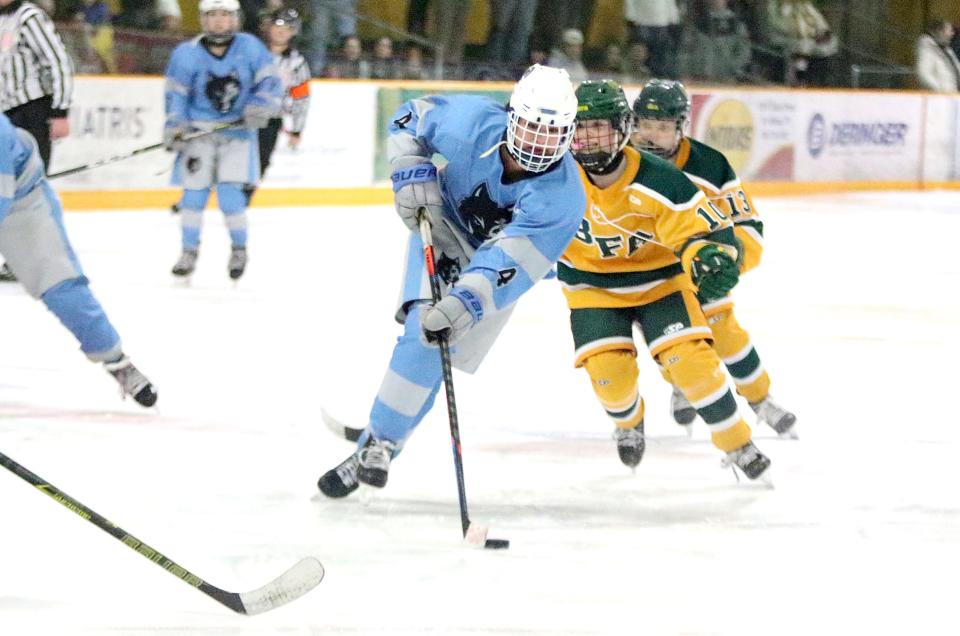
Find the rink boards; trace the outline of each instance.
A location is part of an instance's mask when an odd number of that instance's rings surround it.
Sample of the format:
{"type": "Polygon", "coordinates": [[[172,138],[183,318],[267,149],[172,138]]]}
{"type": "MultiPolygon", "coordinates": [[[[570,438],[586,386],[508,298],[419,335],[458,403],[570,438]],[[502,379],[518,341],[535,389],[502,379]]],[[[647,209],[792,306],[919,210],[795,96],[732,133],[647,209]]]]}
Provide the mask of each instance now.
{"type": "MultiPolygon", "coordinates": [[[[960,178],[957,135],[960,97],[919,92],[713,88],[690,87],[693,109],[690,134],[723,151],[755,194],[770,195],[862,189],[920,189],[952,187],[960,178]]],[[[439,92],[477,92],[505,102],[512,86],[506,83],[317,81],[312,82],[313,99],[300,147],[293,152],[281,138],[256,204],[271,206],[330,205],[370,205],[390,202],[384,141],[391,114],[408,98],[439,92]]],[[[158,77],[81,76],[77,79],[75,103],[71,111],[71,137],[56,144],[52,172],[126,153],[159,142],[163,123],[163,79],[158,77]]],[[[169,184],[173,156],[160,150],[58,180],[55,185],[69,209],[155,207],[167,205],[177,197],[169,184]]],[[[631,100],[640,89],[626,87],[631,100]]]]}

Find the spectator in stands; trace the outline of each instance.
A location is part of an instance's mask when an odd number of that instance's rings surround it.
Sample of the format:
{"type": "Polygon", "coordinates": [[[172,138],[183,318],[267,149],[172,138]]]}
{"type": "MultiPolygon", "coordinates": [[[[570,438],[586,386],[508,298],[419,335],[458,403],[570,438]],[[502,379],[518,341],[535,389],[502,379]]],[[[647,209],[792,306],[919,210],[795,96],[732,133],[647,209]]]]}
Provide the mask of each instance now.
{"type": "Polygon", "coordinates": [[[540,0],[535,13],[534,22],[536,28],[531,38],[530,44],[533,49],[540,50],[548,50],[555,46],[557,42],[561,40],[563,32],[571,28],[577,29],[584,34],[588,33],[595,7],[595,0],[540,0]]]}
{"type": "Polygon", "coordinates": [[[609,43],[605,49],[602,63],[595,69],[591,69],[591,77],[603,79],[611,79],[621,84],[632,84],[641,83],[650,77],[649,70],[645,68],[645,64],[647,53],[642,43],[634,43],[628,50],[628,55],[624,57],[621,45],[617,43],[609,43]]]}
{"type": "Polygon", "coordinates": [[[393,42],[391,38],[386,36],[382,36],[376,40],[374,47],[372,60],[369,64],[370,72],[370,77],[374,79],[398,79],[398,65],[393,53],[393,42]]]}
{"type": "Polygon", "coordinates": [[[467,19],[470,12],[471,2],[464,0],[436,0],[435,40],[443,47],[444,63],[452,67],[452,77],[462,76],[462,69],[459,68],[462,63],[467,19]]]}
{"type": "Polygon", "coordinates": [[[627,22],[630,43],[642,42],[646,45],[649,55],[649,67],[655,77],[676,79],[679,73],[677,62],[677,56],[682,28],[679,11],[676,0],[624,0],[624,17],[627,22]]]}
{"type": "Polygon", "coordinates": [[[182,16],[177,0],[120,0],[120,11],[115,20],[117,24],[125,27],[143,30],[162,30],[173,33],[179,32],[182,16]]]}
{"type": "Polygon", "coordinates": [[[832,70],[839,48],[838,40],[826,20],[810,0],[770,0],[768,4],[768,21],[771,43],[781,49],[787,57],[786,81],[790,86],[824,86],[830,83],[832,70]]]}
{"type": "Polygon", "coordinates": [[[425,80],[430,78],[430,74],[424,65],[423,51],[420,47],[414,44],[408,44],[404,50],[404,60],[400,72],[400,79],[421,80],[425,80]]]}
{"type": "Polygon", "coordinates": [[[574,83],[588,79],[588,74],[582,60],[584,37],[581,31],[577,29],[568,29],[563,32],[561,47],[552,49],[548,63],[549,66],[565,69],[574,83]]]}
{"type": "Polygon", "coordinates": [[[366,79],[370,77],[369,63],[363,59],[363,51],[360,39],[355,35],[344,37],[340,52],[336,59],[326,67],[325,76],[330,78],[353,79],[366,79]]]}
{"type": "Polygon", "coordinates": [[[344,42],[347,37],[356,35],[356,24],[357,0],[309,0],[309,10],[304,23],[307,27],[303,40],[304,44],[301,51],[308,61],[310,68],[317,70],[326,67],[327,48],[332,41],[344,42]]]}
{"type": "Polygon", "coordinates": [[[599,77],[606,79],[611,79],[622,84],[623,82],[619,79],[624,63],[621,46],[615,42],[607,45],[604,49],[603,60],[601,65],[595,69],[595,74],[599,77]]]}
{"type": "Polygon", "coordinates": [[[530,35],[533,29],[533,22],[538,0],[491,0],[492,18],[492,28],[487,47],[487,60],[494,64],[505,64],[511,66],[520,66],[526,61],[530,35]]]}
{"type": "Polygon", "coordinates": [[[410,0],[408,5],[407,16],[407,31],[422,37],[425,36],[425,29],[427,16],[427,12],[430,2],[429,0],[410,0]]]}
{"type": "Polygon", "coordinates": [[[630,83],[641,84],[654,77],[647,64],[649,59],[649,52],[645,44],[641,42],[635,42],[629,45],[626,56],[623,61],[622,74],[624,83],[630,83]]]}
{"type": "Polygon", "coordinates": [[[747,27],[730,8],[727,0],[701,0],[691,4],[694,25],[685,50],[690,52],[686,68],[687,74],[697,78],[717,82],[730,82],[742,77],[751,58],[751,45],[747,27]]]}
{"type": "Polygon", "coordinates": [[[113,47],[113,31],[109,6],[102,0],[82,0],[72,7],[74,21],[84,25],[90,48],[94,51],[102,64],[105,71],[109,73],[115,73],[117,69],[113,47]]]}
{"type": "Polygon", "coordinates": [[[944,92],[957,92],[960,87],[960,61],[950,46],[951,41],[954,35],[954,27],[948,20],[937,18],[929,22],[926,33],[920,36],[916,45],[916,71],[921,87],[931,91],[944,92]]]}

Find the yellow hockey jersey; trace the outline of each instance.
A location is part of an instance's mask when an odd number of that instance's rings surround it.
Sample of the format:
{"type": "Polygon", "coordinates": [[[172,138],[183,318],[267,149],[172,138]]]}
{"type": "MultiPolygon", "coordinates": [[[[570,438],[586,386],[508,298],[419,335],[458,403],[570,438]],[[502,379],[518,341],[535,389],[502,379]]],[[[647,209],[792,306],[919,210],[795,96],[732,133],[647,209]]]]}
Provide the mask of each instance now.
{"type": "MultiPolygon", "coordinates": [[[[721,244],[736,258],[731,222],[719,206],[712,205],[702,192],[675,166],[651,154],[628,147],[624,149],[626,170],[614,184],[602,189],[593,184],[582,168],[578,166],[587,196],[587,209],[579,230],[558,262],[558,276],[570,308],[606,307],[611,308],[640,306],[657,298],[649,296],[653,289],[685,271],[689,273],[694,254],[709,240],[721,244]]],[[[695,291],[687,276],[678,284],[695,291]]]]}
{"type": "Polygon", "coordinates": [[[726,158],[721,152],[701,142],[686,137],[681,140],[674,162],[704,193],[710,201],[723,209],[725,214],[732,220],[736,237],[742,244],[740,268],[742,274],[760,264],[763,247],[763,226],[752,200],[726,158]]]}

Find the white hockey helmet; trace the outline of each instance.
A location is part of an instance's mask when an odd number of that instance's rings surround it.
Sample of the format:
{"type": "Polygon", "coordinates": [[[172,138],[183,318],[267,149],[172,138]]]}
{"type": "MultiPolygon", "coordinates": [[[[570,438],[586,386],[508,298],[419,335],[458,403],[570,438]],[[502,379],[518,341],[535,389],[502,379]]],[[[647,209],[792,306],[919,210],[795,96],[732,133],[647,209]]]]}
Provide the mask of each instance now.
{"type": "Polygon", "coordinates": [[[241,8],[238,0],[200,0],[199,5],[200,22],[206,39],[213,44],[220,44],[228,42],[240,30],[240,12],[241,8]],[[234,19],[230,28],[222,32],[214,32],[209,28],[207,14],[214,11],[221,11],[232,12],[234,15],[234,19]]]}
{"type": "Polygon", "coordinates": [[[199,5],[199,13],[202,14],[217,10],[240,12],[240,5],[239,0],[200,0],[199,5]]]}
{"type": "Polygon", "coordinates": [[[535,64],[529,68],[515,86],[509,102],[509,115],[506,146],[510,154],[524,170],[531,172],[543,172],[560,159],[568,149],[573,138],[577,108],[577,99],[567,70],[535,64]]]}

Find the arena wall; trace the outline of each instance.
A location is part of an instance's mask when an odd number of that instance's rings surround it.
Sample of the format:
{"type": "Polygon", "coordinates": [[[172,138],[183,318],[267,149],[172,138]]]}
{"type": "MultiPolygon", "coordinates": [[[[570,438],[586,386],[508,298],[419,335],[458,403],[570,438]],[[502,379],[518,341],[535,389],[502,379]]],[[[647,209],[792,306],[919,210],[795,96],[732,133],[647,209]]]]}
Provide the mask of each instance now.
{"type": "MultiPolygon", "coordinates": [[[[694,106],[689,133],[724,151],[755,195],[811,194],[851,190],[960,188],[960,146],[957,139],[960,97],[919,92],[713,88],[689,87],[694,106]]],[[[385,130],[396,107],[411,97],[439,92],[477,92],[506,102],[511,85],[501,83],[313,81],[310,114],[300,148],[292,151],[281,139],[266,178],[253,203],[262,206],[340,205],[389,203],[391,198],[384,152],[385,130]]],[[[79,76],[74,105],[71,111],[71,136],[56,143],[51,173],[121,155],[160,142],[163,122],[163,79],[155,77],[79,76]]],[[[53,181],[68,210],[164,207],[176,200],[179,191],[169,185],[173,156],[160,149],[53,181]]],[[[640,91],[636,86],[626,88],[630,100],[640,91]]]]}

